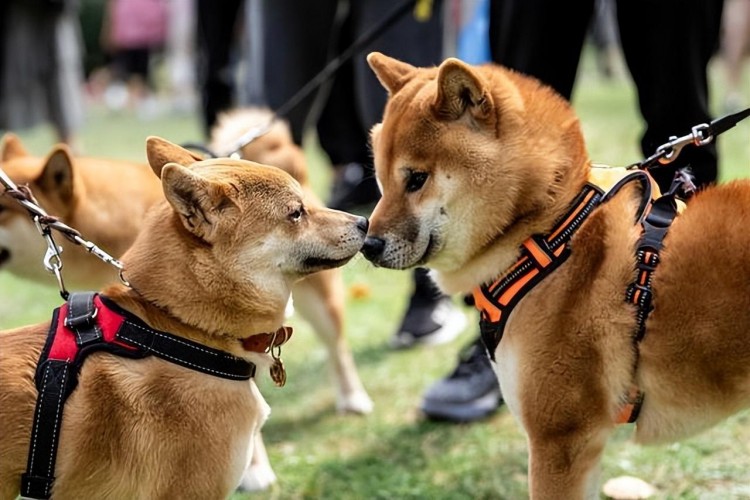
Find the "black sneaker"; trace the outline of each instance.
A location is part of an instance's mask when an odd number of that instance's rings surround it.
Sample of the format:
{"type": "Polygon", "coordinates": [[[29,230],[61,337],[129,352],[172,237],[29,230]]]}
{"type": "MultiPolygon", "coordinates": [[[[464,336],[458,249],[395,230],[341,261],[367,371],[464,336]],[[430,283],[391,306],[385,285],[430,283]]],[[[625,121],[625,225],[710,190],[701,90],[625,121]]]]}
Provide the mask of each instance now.
{"type": "Polygon", "coordinates": [[[459,358],[459,364],[449,376],[436,382],[428,388],[424,395],[421,410],[429,419],[456,422],[470,422],[489,416],[501,406],[503,401],[498,381],[490,362],[486,349],[480,338],[462,352],[459,358]]]}
{"type": "Polygon", "coordinates": [[[372,169],[364,166],[358,163],[350,163],[340,167],[337,170],[328,205],[332,209],[347,211],[364,208],[374,205],[380,199],[380,192],[372,169]]]}
{"type": "Polygon", "coordinates": [[[395,335],[391,338],[389,343],[392,348],[399,349],[408,348],[418,344],[427,345],[435,345],[448,342],[457,337],[466,327],[467,321],[464,314],[453,302],[451,298],[440,291],[430,277],[426,269],[419,268],[414,271],[414,291],[410,299],[409,304],[401,324],[395,335]]]}

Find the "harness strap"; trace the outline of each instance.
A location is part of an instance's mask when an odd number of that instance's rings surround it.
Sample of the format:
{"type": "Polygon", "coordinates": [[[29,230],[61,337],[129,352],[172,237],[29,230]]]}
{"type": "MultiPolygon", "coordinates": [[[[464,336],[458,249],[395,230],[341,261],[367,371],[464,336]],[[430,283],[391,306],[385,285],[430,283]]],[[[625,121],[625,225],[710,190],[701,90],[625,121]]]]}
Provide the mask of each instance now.
{"type": "Polygon", "coordinates": [[[38,363],[35,378],[38,393],[33,422],[27,468],[21,479],[21,494],[23,498],[46,499],[50,498],[65,401],[77,385],[79,370],[86,357],[93,352],[102,351],[124,357],[137,358],[153,355],[184,367],[230,380],[247,380],[254,376],[256,368],[254,364],[226,353],[168,333],[152,329],[141,320],[105,297],[91,292],[71,294],[67,303],[54,311],[47,339],[38,363]]]}
{"type": "MultiPolygon", "coordinates": [[[[663,249],[663,241],[672,223],[678,214],[678,210],[675,198],[676,194],[682,186],[683,179],[678,173],[670,188],[669,192],[650,202],[641,215],[642,234],[639,240],[636,252],[636,280],[629,285],[626,291],[626,301],[636,305],[636,327],[633,339],[635,346],[636,358],[634,364],[634,373],[637,366],[639,349],[637,347],[646,334],[646,321],[653,308],[652,302],[653,298],[652,282],[654,272],[660,262],[659,252],[663,249]]],[[[616,424],[634,423],[637,419],[646,395],[633,383],[627,395],[626,400],[615,420],[616,424]]]]}
{"type": "Polygon", "coordinates": [[[547,236],[535,235],[524,242],[521,248],[521,257],[511,269],[492,284],[479,286],[473,290],[474,304],[480,312],[480,333],[491,358],[495,360],[495,351],[502,338],[508,317],[515,306],[532,288],[567,260],[570,254],[568,243],[576,231],[601,200],[602,192],[597,186],[587,184],[573,202],[569,210],[559,221],[547,236]]]}

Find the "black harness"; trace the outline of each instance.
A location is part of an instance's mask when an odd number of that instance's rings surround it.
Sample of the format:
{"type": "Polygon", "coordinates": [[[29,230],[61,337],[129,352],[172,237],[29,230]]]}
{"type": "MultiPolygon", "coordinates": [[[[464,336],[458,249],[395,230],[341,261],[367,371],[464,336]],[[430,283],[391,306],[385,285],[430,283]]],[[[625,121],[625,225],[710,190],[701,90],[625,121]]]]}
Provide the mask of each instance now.
{"type": "MultiPolygon", "coordinates": [[[[645,171],[635,171],[622,179],[603,196],[598,188],[587,184],[549,235],[534,235],[522,245],[520,257],[516,264],[493,283],[480,286],[473,291],[474,302],[480,313],[480,330],[491,359],[502,339],[507,321],[513,309],[530,290],[563,263],[570,255],[569,240],[596,206],[609,200],[625,185],[637,181],[642,187],[642,200],[636,215],[636,222],[642,226],[642,234],[636,249],[636,280],[627,287],[625,300],[635,305],[637,323],[633,338],[636,345],[644,338],[646,320],[653,307],[652,277],[659,262],[659,253],[668,230],[677,214],[676,194],[682,186],[682,177],[676,177],[669,192],[652,201],[651,177],[645,171]]],[[[644,395],[635,385],[624,399],[622,410],[617,419],[618,423],[631,423],[636,421],[644,395]]]]}
{"type": "Polygon", "coordinates": [[[152,355],[187,368],[211,375],[231,380],[248,380],[254,376],[256,369],[254,364],[222,351],[164,332],[152,329],[136,316],[121,308],[103,295],[88,292],[71,294],[66,304],[54,310],[49,333],[37,366],[35,380],[38,394],[34,417],[26,472],[22,475],[21,494],[23,498],[48,499],[51,495],[59,435],[65,402],[77,385],[79,371],[86,357],[95,352],[105,352],[124,357],[137,359],[152,355]]]}

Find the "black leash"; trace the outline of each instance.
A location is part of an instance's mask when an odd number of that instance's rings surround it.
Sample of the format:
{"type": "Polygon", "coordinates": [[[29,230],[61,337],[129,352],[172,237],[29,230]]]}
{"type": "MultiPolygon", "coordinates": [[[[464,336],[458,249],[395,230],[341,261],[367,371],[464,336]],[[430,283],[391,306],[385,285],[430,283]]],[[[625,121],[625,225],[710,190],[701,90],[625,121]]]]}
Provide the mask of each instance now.
{"type": "MultiPolygon", "coordinates": [[[[378,23],[359,37],[345,50],[329,61],[320,72],[304,85],[290,98],[276,110],[270,120],[264,125],[254,127],[240,137],[226,156],[230,156],[238,152],[249,143],[268,132],[275,121],[285,117],[313,92],[334,75],[339,69],[367,46],[382,35],[386,31],[393,26],[396,21],[410,10],[419,0],[404,0],[394,8],[378,23]]],[[[214,158],[220,155],[205,146],[193,143],[186,143],[182,147],[195,150],[214,158]]]]}
{"type": "Polygon", "coordinates": [[[703,123],[692,127],[691,133],[680,137],[674,136],[670,137],[670,141],[658,147],[655,153],[651,156],[639,162],[628,167],[630,169],[638,168],[636,169],[646,170],[652,168],[657,168],[668,164],[675,160],[685,146],[692,144],[699,147],[704,146],[712,142],[715,137],[734,127],[741,121],[750,116],[750,108],[713,120],[710,124],[703,123]]]}

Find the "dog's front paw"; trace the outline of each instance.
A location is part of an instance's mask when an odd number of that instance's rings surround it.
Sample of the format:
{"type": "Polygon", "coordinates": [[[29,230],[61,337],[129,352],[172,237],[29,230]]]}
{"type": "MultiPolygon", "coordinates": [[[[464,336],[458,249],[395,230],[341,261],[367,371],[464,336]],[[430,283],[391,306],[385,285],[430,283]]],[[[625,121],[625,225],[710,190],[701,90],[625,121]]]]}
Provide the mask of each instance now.
{"type": "Polygon", "coordinates": [[[238,489],[241,491],[245,491],[249,492],[254,491],[262,491],[267,489],[278,480],[274,472],[269,465],[263,464],[255,464],[249,466],[243,475],[238,489]]]}
{"type": "Polygon", "coordinates": [[[341,413],[368,414],[372,412],[374,406],[373,402],[367,393],[363,391],[358,391],[350,394],[339,397],[337,401],[337,411],[341,413]]]}

